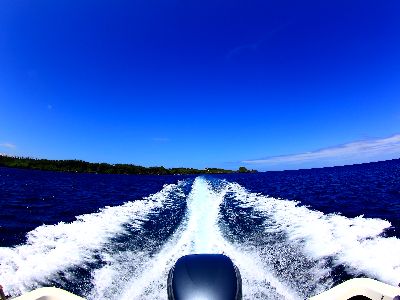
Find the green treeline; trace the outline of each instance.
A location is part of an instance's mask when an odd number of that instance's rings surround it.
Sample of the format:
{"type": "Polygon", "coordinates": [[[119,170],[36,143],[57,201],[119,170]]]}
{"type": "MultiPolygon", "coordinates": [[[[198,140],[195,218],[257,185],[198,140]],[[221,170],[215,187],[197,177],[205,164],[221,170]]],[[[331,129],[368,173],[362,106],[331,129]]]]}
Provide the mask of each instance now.
{"type": "MultiPolygon", "coordinates": [[[[54,171],[74,172],[85,173],[125,174],[154,175],[194,174],[210,174],[231,173],[235,173],[235,171],[216,168],[207,168],[202,170],[191,168],[171,168],[167,169],[162,166],[158,167],[146,167],[129,164],[90,163],[82,160],[54,160],[40,159],[21,157],[15,157],[0,155],[0,166],[6,167],[32,169],[54,171]]],[[[251,171],[241,166],[237,172],[257,172],[253,170],[251,171]]]]}

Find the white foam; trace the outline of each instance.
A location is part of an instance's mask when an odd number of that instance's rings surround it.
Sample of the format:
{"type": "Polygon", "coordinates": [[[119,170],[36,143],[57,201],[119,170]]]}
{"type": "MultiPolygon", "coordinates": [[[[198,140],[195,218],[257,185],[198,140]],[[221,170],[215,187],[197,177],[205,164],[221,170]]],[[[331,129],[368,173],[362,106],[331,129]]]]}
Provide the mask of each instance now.
{"type": "Polygon", "coordinates": [[[351,218],[336,214],[326,214],[300,206],[298,202],[267,197],[262,195],[248,192],[238,184],[231,184],[230,188],[241,202],[243,207],[252,207],[274,222],[275,227],[267,226],[265,231],[285,231],[290,242],[298,244],[308,256],[318,259],[325,257],[333,257],[336,264],[341,264],[347,267],[348,271],[356,275],[362,273],[394,285],[398,283],[400,276],[400,240],[394,237],[386,238],[381,236],[385,229],[391,226],[390,222],[380,219],[365,218],[362,216],[351,218]]]}
{"type": "MultiPolygon", "coordinates": [[[[166,281],[169,270],[180,256],[195,253],[224,253],[231,257],[242,273],[244,299],[268,298],[273,299],[297,299],[307,294],[328,272],[325,268],[325,257],[333,258],[335,263],[346,266],[349,272],[356,274],[361,272],[395,285],[400,277],[400,241],[395,238],[384,238],[379,235],[391,224],[383,219],[351,218],[333,214],[325,214],[300,205],[298,202],[272,198],[252,193],[235,183],[220,182],[218,190],[214,190],[205,178],[197,177],[187,198],[187,212],[174,234],[154,250],[150,245],[138,250],[118,249],[110,241],[119,235],[129,234],[127,224],[140,231],[144,220],[153,217],[152,213],[159,209],[181,207],[180,198],[170,197],[170,193],[181,193],[180,185],[167,185],[160,192],[145,199],[126,203],[120,206],[103,208],[97,213],[79,216],[76,221],[49,226],[40,226],[28,234],[26,244],[10,248],[0,248],[1,280],[8,283],[6,293],[17,294],[54,278],[56,273],[75,266],[83,267],[93,261],[95,255],[100,254],[104,266],[91,270],[93,287],[88,299],[163,299],[167,298],[166,281]],[[232,192],[241,207],[253,209],[265,217],[264,236],[283,233],[286,239],[279,250],[266,248],[252,243],[227,241],[219,225],[221,218],[220,206],[226,194],[232,192]],[[296,259],[290,251],[299,251],[313,261],[311,267],[300,257],[296,268],[312,268],[292,275],[278,273],[271,264],[275,262],[290,264],[290,259],[296,259]],[[301,291],[289,282],[299,274],[303,276],[310,276],[308,290],[301,291]]],[[[73,275],[66,272],[65,276],[73,275]]]]}
{"type": "Polygon", "coordinates": [[[295,292],[280,282],[266,267],[262,262],[256,251],[250,251],[243,249],[237,244],[233,245],[224,239],[218,225],[220,204],[221,204],[227,191],[226,183],[222,183],[225,187],[218,193],[214,192],[206,181],[199,177],[193,187],[188,201],[189,207],[189,222],[187,227],[185,240],[191,240],[193,243],[192,253],[223,253],[230,257],[238,267],[242,275],[243,283],[243,295],[244,299],[254,299],[259,295],[269,295],[270,299],[277,298],[294,299],[298,298],[295,292]]]}
{"type": "Polygon", "coordinates": [[[95,213],[78,216],[74,222],[70,223],[61,222],[55,225],[44,225],[37,228],[27,234],[27,243],[19,246],[0,249],[1,280],[5,283],[6,292],[12,295],[19,294],[36,286],[37,282],[45,282],[49,279],[53,279],[54,273],[64,270],[70,267],[77,266],[83,267],[93,260],[94,255],[107,245],[110,239],[125,233],[127,224],[135,228],[139,228],[149,212],[157,207],[161,207],[163,202],[168,198],[170,192],[179,190],[179,185],[167,185],[159,192],[144,199],[130,202],[120,206],[106,207],[95,213]]]}
{"type": "Polygon", "coordinates": [[[184,255],[196,253],[224,253],[230,257],[239,268],[242,274],[244,299],[254,299],[259,295],[269,295],[271,299],[294,299],[298,298],[295,293],[285,286],[263,267],[257,258],[257,254],[243,251],[226,241],[223,237],[218,226],[219,208],[226,192],[223,188],[220,192],[214,192],[204,178],[198,177],[194,182],[187,200],[188,208],[186,218],[175,233],[163,246],[161,250],[155,256],[146,256],[146,253],[136,253],[129,251],[124,253],[120,253],[120,257],[112,257],[109,264],[95,273],[93,282],[95,286],[94,292],[89,298],[94,299],[103,298],[126,299],[163,299],[167,298],[166,283],[168,272],[178,258],[184,255]],[[114,276],[113,280],[109,281],[109,276],[114,276]],[[130,275],[131,280],[124,280],[130,275]],[[111,294],[106,292],[112,290],[111,294]],[[103,289],[106,284],[107,288],[103,289]]]}

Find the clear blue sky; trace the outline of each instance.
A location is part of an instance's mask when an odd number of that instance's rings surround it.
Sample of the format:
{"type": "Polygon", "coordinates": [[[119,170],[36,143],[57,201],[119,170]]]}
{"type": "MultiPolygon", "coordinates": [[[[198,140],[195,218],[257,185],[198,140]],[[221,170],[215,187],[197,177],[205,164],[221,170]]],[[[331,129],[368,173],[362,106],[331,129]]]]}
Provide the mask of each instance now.
{"type": "Polygon", "coordinates": [[[148,166],[153,165],[196,167],[216,167],[235,168],[242,165],[261,170],[335,165],[400,157],[400,4],[399,0],[371,1],[250,1],[215,0],[209,1],[145,0],[119,1],[31,0],[3,0],[0,4],[0,153],[55,159],[81,159],[94,162],[131,163],[148,166]]]}

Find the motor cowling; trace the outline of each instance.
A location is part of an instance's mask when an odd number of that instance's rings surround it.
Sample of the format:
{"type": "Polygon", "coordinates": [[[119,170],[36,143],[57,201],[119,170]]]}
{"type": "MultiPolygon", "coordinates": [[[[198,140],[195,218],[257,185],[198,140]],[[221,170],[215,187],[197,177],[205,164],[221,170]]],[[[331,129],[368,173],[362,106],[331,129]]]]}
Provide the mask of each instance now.
{"type": "Polygon", "coordinates": [[[237,300],[242,299],[242,285],[240,273],[238,269],[233,263],[230,258],[222,254],[194,254],[184,256],[178,259],[174,266],[170,270],[167,281],[168,299],[173,300],[237,300]]]}

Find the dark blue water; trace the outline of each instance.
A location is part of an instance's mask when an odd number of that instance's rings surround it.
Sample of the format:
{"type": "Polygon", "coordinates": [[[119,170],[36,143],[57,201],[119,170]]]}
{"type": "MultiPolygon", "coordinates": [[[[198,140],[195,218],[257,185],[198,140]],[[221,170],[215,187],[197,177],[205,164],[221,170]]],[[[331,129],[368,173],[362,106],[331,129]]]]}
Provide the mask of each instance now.
{"type": "Polygon", "coordinates": [[[179,256],[190,253],[207,252],[223,252],[229,255],[241,269],[245,299],[299,299],[309,297],[349,278],[367,276],[393,284],[400,280],[400,191],[400,160],[341,167],[293,171],[203,176],[147,176],[62,173],[0,168],[0,281],[10,294],[16,295],[40,286],[58,286],[88,298],[127,299],[166,299],[165,283],[167,272],[179,256]]]}
{"type": "Polygon", "coordinates": [[[324,168],[292,171],[270,172],[252,174],[225,176],[229,180],[235,181],[249,190],[274,197],[299,201],[303,204],[325,213],[339,213],[351,218],[361,215],[370,218],[382,218],[390,221],[393,226],[393,234],[400,238],[400,159],[387,161],[349,166],[324,168]]]}
{"type": "MultiPolygon", "coordinates": [[[[11,246],[24,242],[26,233],[43,224],[55,224],[61,221],[68,222],[74,221],[76,216],[95,212],[101,207],[121,205],[126,202],[142,198],[159,191],[166,184],[177,183],[178,177],[172,176],[149,176],[94,174],[69,173],[5,168],[0,167],[0,238],[1,246],[11,246]]],[[[180,176],[180,180],[191,176],[180,176]]]]}

